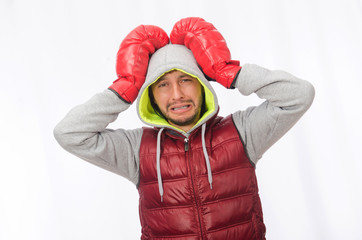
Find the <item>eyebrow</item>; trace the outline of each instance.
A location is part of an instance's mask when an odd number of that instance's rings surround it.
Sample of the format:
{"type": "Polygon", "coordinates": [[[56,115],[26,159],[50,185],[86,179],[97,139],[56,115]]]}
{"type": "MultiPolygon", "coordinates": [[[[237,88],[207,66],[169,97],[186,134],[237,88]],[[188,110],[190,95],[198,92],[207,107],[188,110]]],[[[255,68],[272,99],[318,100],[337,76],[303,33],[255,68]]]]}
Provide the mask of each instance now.
{"type": "MultiPolygon", "coordinates": [[[[161,82],[167,79],[165,79],[165,75],[168,73],[165,73],[165,74],[161,76],[158,80],[151,85],[151,89],[152,88],[156,86],[161,82]]],[[[189,77],[193,79],[195,79],[195,78],[188,74],[184,73],[183,73],[176,78],[181,79],[185,77],[189,77]]]]}
{"type": "MultiPolygon", "coordinates": [[[[189,75],[184,73],[185,74],[182,74],[177,77],[178,79],[186,77],[194,78],[193,77],[189,75]]],[[[162,76],[155,82],[155,83],[165,80],[165,76],[166,74],[162,76]]]]}

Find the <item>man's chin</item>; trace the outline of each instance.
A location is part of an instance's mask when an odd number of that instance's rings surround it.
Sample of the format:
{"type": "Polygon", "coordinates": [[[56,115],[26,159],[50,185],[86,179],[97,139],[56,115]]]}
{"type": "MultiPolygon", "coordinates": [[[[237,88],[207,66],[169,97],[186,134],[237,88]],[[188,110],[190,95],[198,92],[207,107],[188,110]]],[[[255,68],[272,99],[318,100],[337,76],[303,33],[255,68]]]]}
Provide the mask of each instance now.
{"type": "Polygon", "coordinates": [[[168,121],[171,125],[181,126],[185,126],[194,125],[197,121],[197,116],[192,116],[192,117],[185,119],[177,119],[169,118],[168,121]]]}

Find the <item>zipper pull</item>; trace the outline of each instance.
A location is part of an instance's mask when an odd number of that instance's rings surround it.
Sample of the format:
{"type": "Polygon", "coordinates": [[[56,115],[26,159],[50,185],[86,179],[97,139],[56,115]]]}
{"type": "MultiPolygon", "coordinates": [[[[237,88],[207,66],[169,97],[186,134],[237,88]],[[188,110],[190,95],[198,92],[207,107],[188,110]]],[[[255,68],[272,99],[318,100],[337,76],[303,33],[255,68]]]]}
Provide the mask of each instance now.
{"type": "Polygon", "coordinates": [[[189,149],[189,139],[187,138],[184,139],[185,145],[184,144],[185,148],[186,153],[189,149]]]}

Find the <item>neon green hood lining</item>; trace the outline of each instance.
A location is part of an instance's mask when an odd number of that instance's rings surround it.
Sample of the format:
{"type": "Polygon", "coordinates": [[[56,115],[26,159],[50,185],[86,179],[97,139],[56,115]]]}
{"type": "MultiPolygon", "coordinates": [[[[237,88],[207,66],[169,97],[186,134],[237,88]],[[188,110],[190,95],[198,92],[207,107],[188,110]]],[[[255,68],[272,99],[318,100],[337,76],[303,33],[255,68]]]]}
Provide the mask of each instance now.
{"type": "Polygon", "coordinates": [[[162,74],[145,88],[140,96],[139,109],[138,109],[140,117],[145,122],[151,125],[162,127],[167,127],[172,128],[179,131],[184,132],[184,131],[176,127],[171,125],[168,121],[156,113],[151,104],[148,92],[149,87],[165,74],[171,71],[176,70],[180,71],[191,76],[195,78],[200,82],[204,89],[205,95],[205,111],[199,120],[195,125],[195,126],[204,121],[207,116],[215,111],[215,101],[213,93],[209,89],[198,77],[185,71],[177,68],[173,68],[162,74]]]}

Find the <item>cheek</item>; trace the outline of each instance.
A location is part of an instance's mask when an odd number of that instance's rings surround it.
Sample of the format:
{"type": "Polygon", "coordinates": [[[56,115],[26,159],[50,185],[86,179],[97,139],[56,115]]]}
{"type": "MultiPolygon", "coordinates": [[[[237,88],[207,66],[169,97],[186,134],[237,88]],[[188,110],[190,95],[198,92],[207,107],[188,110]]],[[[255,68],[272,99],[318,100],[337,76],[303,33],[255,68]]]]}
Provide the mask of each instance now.
{"type": "Polygon", "coordinates": [[[163,96],[159,94],[158,93],[155,97],[154,95],[154,99],[156,106],[157,104],[159,108],[163,108],[163,107],[165,104],[165,96],[163,96]]]}
{"type": "Polygon", "coordinates": [[[195,88],[194,90],[193,88],[193,93],[195,97],[193,98],[199,102],[199,105],[201,105],[203,100],[203,93],[201,88],[195,88]]]}
{"type": "Polygon", "coordinates": [[[152,93],[154,102],[157,106],[158,105],[160,101],[160,96],[159,91],[156,90],[158,89],[152,89],[152,93]]]}

